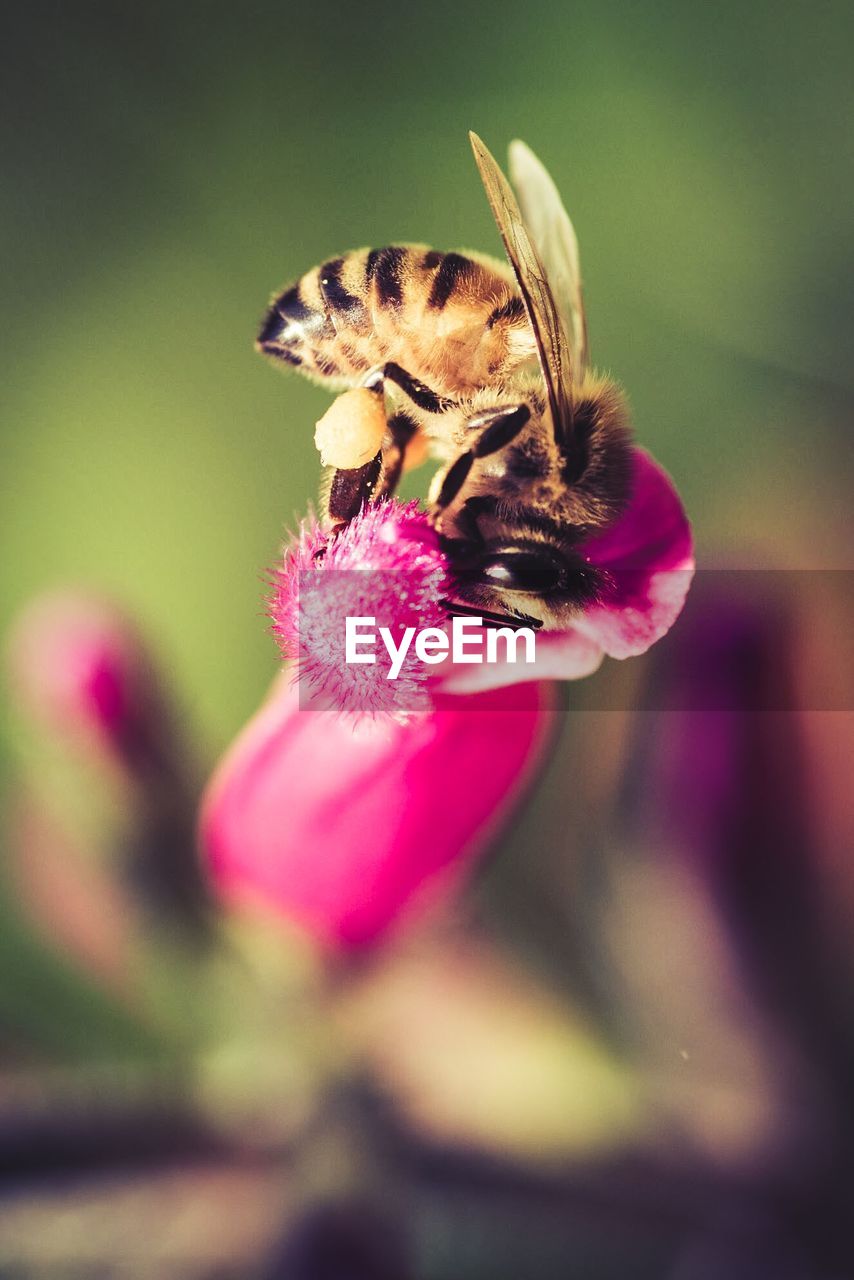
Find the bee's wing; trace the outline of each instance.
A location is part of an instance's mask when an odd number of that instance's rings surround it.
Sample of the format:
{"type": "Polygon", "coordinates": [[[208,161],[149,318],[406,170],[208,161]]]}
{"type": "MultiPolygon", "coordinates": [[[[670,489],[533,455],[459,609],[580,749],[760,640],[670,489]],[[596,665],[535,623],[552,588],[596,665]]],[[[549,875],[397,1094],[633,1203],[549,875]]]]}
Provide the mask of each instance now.
{"type": "Polygon", "coordinates": [[[510,144],[509,155],[510,177],[517,195],[523,217],[544,268],[568,332],[574,378],[579,380],[587,366],[587,330],[583,299],[578,243],[574,228],[551,177],[537,157],[523,142],[516,140],[510,144]]]}
{"type": "Polygon", "coordinates": [[[487,196],[520,290],[533,331],[554,425],[555,438],[561,445],[572,430],[572,357],[559,311],[542,263],[524,221],[512,189],[487,148],[476,134],[469,133],[474,153],[487,196]]]}

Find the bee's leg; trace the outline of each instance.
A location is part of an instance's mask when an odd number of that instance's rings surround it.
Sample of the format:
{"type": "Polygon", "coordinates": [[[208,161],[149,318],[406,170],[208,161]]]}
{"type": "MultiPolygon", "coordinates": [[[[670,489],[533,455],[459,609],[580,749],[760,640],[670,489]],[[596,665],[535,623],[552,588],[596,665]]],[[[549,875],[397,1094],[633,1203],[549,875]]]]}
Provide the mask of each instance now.
{"type": "Polygon", "coordinates": [[[478,523],[478,517],[489,504],[481,497],[476,496],[467,499],[455,514],[455,524],[461,536],[470,547],[478,548],[484,546],[484,539],[478,523]]]}
{"type": "Polygon", "coordinates": [[[445,397],[441,396],[394,362],[389,362],[372,370],[365,377],[361,385],[372,389],[379,388],[382,392],[384,382],[388,381],[398,387],[411,401],[416,407],[427,413],[439,414],[454,406],[455,402],[445,397]]]}
{"type": "Polygon", "coordinates": [[[440,511],[445,509],[458,495],[476,459],[495,453],[512,441],[530,419],[530,409],[526,403],[514,406],[504,406],[485,413],[480,413],[468,421],[467,426],[473,430],[481,429],[481,433],[476,442],[471,448],[460,454],[447,470],[436,498],[436,506],[440,511]]]}
{"type": "Polygon", "coordinates": [[[368,463],[353,469],[337,469],[333,470],[326,500],[327,522],[333,531],[337,531],[349,523],[359,512],[365,503],[372,500],[379,486],[383,469],[383,454],[381,449],[368,463]]]}
{"type": "Polygon", "coordinates": [[[374,500],[393,496],[398,486],[403,470],[407,447],[419,429],[419,424],[405,412],[401,411],[392,415],[388,422],[388,431],[382,447],[382,475],[374,500]]]}
{"type": "MultiPolygon", "coordinates": [[[[400,480],[407,446],[419,428],[419,423],[403,411],[391,416],[381,450],[367,463],[354,469],[338,469],[333,472],[326,503],[329,524],[334,529],[339,529],[351,521],[365,503],[392,496],[400,480]]],[[[386,382],[391,382],[406,394],[415,407],[427,413],[441,413],[453,406],[454,402],[440,396],[395,363],[389,362],[372,371],[363,379],[362,386],[384,398],[386,382]]]]}
{"type": "Polygon", "coordinates": [[[375,502],[394,495],[401,477],[407,446],[418,430],[418,424],[404,412],[398,412],[389,419],[387,432],[380,450],[367,464],[355,469],[337,469],[333,472],[328,494],[327,505],[328,519],[333,528],[339,528],[350,522],[366,502],[375,502]]]}
{"type": "Polygon", "coordinates": [[[387,362],[369,372],[362,381],[361,386],[378,394],[385,401],[387,384],[392,384],[405,394],[413,406],[413,412],[399,411],[392,413],[388,420],[388,430],[383,445],[383,477],[376,497],[391,497],[396,490],[402,474],[407,448],[421,427],[416,410],[430,415],[443,413],[454,406],[455,402],[441,396],[396,363],[387,362]]]}

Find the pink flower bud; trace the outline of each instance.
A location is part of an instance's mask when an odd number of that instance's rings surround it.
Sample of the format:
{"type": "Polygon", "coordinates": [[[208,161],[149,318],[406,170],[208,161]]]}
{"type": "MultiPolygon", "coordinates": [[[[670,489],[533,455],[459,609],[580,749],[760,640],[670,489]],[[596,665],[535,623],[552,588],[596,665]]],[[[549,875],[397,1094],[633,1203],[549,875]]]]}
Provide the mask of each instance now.
{"type": "MultiPolygon", "coordinates": [[[[107,835],[96,826],[87,835],[87,843],[107,843],[134,895],[162,925],[177,923],[187,936],[203,936],[206,925],[204,888],[193,843],[197,790],[192,761],[155,662],[136,627],[117,606],[88,592],[69,590],[50,593],[36,599],[22,613],[11,632],[8,655],[10,681],[23,711],[65,747],[70,760],[96,764],[108,788],[121,795],[122,828],[107,835]]],[[[41,797],[43,779],[37,775],[34,788],[41,804],[41,797]]],[[[65,817],[60,814],[55,839],[59,843],[65,817]]],[[[84,773],[79,779],[82,786],[92,785],[92,777],[84,773]]],[[[41,856],[37,848],[29,854],[30,862],[41,856]]],[[[26,838],[22,845],[32,848],[35,840],[26,838]]]]}
{"type": "Polygon", "coordinates": [[[457,883],[505,820],[542,754],[550,721],[548,687],[534,684],[461,698],[440,697],[434,710],[403,723],[387,717],[345,717],[333,711],[300,710],[297,692],[282,681],[233,745],[209,785],[202,812],[201,842],[208,869],[219,893],[231,904],[261,908],[298,923],[324,944],[350,949],[375,943],[393,927],[457,883]]]}
{"type": "Polygon", "coordinates": [[[26,713],[56,734],[134,771],[160,768],[164,751],[168,750],[168,728],[162,699],[147,650],[135,627],[115,605],[89,592],[64,589],[35,598],[20,615],[11,632],[8,649],[9,678],[15,695],[26,713]]]}

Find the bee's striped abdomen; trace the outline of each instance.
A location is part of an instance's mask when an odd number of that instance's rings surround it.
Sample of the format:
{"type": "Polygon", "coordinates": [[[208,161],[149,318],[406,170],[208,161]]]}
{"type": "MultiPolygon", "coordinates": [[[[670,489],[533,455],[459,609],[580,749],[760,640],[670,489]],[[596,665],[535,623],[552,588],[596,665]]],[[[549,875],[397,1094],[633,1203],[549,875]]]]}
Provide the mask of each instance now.
{"type": "Polygon", "coordinates": [[[367,288],[373,290],[379,307],[399,308],[403,301],[403,271],[413,250],[400,246],[391,246],[386,248],[369,250],[365,262],[365,281],[367,288]]]}
{"type": "Polygon", "coordinates": [[[435,311],[444,309],[455,293],[459,289],[482,269],[470,259],[457,253],[425,255],[423,269],[430,270],[435,266],[432,277],[428,299],[428,307],[435,311]]]}
{"type": "Polygon", "coordinates": [[[256,343],[262,352],[300,368],[309,375],[347,387],[360,381],[366,371],[393,361],[449,400],[470,394],[514,368],[534,351],[523,304],[505,266],[490,259],[427,249],[423,246],[391,246],[355,251],[329,261],[309,272],[271,302],[256,343]]]}
{"type": "Polygon", "coordinates": [[[300,295],[299,285],[294,285],[273,301],[265,317],[256,342],[260,349],[279,356],[296,365],[302,364],[299,354],[299,348],[304,341],[311,341],[319,337],[325,327],[325,316],[306,306],[300,295]]]}

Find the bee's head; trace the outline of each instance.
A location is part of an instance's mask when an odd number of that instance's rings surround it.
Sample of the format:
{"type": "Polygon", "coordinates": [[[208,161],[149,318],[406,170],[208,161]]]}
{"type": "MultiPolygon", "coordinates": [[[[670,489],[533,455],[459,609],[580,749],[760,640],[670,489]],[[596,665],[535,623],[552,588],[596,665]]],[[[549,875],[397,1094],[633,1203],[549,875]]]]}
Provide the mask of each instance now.
{"type": "Polygon", "coordinates": [[[548,627],[562,627],[572,615],[598,600],[607,584],[605,575],[587,561],[579,547],[575,531],[562,527],[541,511],[523,507],[510,508],[506,502],[483,494],[467,499],[441,539],[450,561],[459,600],[495,612],[536,619],[548,627]]]}

